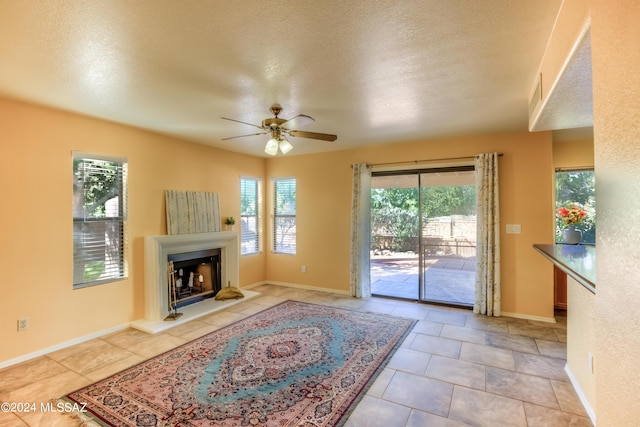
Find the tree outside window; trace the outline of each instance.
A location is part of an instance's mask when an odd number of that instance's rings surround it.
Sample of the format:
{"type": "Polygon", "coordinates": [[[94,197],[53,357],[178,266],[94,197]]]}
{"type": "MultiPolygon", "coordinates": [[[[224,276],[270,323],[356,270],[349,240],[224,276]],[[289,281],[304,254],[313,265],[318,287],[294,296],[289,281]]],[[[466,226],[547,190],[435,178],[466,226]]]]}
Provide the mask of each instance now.
{"type": "Polygon", "coordinates": [[[125,231],[126,211],[126,160],[106,158],[96,156],[74,153],[73,162],[73,228],[74,258],[73,283],[74,289],[125,278],[127,273],[125,263],[126,235],[125,231]]]}
{"type": "Polygon", "coordinates": [[[261,182],[258,178],[242,177],[240,190],[241,206],[241,255],[247,255],[259,253],[261,249],[261,229],[260,225],[261,217],[261,182]]]}
{"type": "Polygon", "coordinates": [[[296,178],[286,178],[284,179],[273,179],[274,199],[273,224],[273,251],[276,253],[296,254],[296,178]]]}
{"type": "MultiPolygon", "coordinates": [[[[582,237],[581,242],[588,244],[595,244],[596,232],[596,210],[595,187],[595,172],[591,169],[583,169],[579,170],[560,170],[556,171],[556,213],[560,207],[564,207],[571,203],[578,203],[588,213],[582,223],[576,225],[575,228],[582,232],[582,237]]],[[[562,231],[565,227],[560,218],[556,214],[556,242],[562,242],[562,231]]]]}

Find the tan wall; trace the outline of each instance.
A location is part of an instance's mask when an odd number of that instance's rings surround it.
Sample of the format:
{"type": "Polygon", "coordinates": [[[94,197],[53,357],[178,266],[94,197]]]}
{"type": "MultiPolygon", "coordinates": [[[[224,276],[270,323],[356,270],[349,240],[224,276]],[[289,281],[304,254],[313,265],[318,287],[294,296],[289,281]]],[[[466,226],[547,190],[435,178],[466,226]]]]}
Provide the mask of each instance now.
{"type": "Polygon", "coordinates": [[[533,243],[553,243],[552,179],[553,175],[551,132],[491,135],[390,145],[307,156],[280,157],[268,160],[267,177],[280,177],[295,176],[298,184],[298,250],[296,255],[267,254],[267,276],[269,280],[330,289],[347,293],[349,289],[349,248],[350,244],[351,164],[356,162],[379,163],[466,156],[495,151],[505,153],[500,160],[500,195],[502,234],[501,269],[503,313],[553,318],[552,266],[532,249],[533,243]],[[522,224],[522,234],[516,235],[503,233],[505,224],[522,224]],[[307,273],[300,272],[303,264],[307,265],[307,273]]]}
{"type": "Polygon", "coordinates": [[[593,139],[588,139],[586,140],[562,141],[560,142],[554,141],[553,146],[553,160],[554,168],[594,168],[594,148],[593,139]]]}
{"type": "Polygon", "coordinates": [[[4,308],[0,313],[0,333],[9,343],[0,348],[0,363],[129,323],[144,316],[143,289],[143,235],[165,234],[164,190],[216,191],[220,194],[222,216],[239,216],[239,176],[244,175],[264,177],[267,191],[270,177],[296,176],[298,183],[298,253],[294,256],[266,253],[241,259],[240,285],[244,286],[266,280],[322,288],[347,294],[349,287],[349,261],[351,182],[351,164],[355,162],[381,162],[468,156],[483,152],[498,151],[505,154],[500,161],[502,223],[522,224],[522,235],[502,235],[502,312],[549,318],[553,316],[552,277],[550,264],[534,254],[531,244],[552,242],[553,213],[548,207],[552,185],[552,148],[550,132],[504,134],[411,143],[305,156],[279,157],[265,160],[177,140],[124,126],[8,100],[0,100],[0,113],[5,124],[0,130],[3,152],[9,154],[0,170],[4,198],[0,231],[3,237],[0,246],[4,274],[2,284],[4,308]],[[72,287],[71,154],[75,150],[129,158],[129,200],[130,274],[127,280],[73,291],[72,287]],[[21,333],[16,332],[16,320],[24,316],[30,317],[31,329],[21,333]],[[301,264],[307,265],[307,273],[301,273],[301,264]]]}
{"type": "Polygon", "coordinates": [[[640,182],[637,174],[640,169],[640,45],[638,26],[640,20],[640,8],[637,1],[624,0],[613,2],[606,0],[591,0],[592,22],[592,47],[595,163],[598,218],[597,241],[596,316],[597,352],[596,356],[597,426],[637,426],[640,409],[640,313],[638,306],[640,295],[640,247],[638,240],[640,229],[637,212],[640,212],[640,182]]]}
{"type": "Polygon", "coordinates": [[[596,351],[595,324],[596,320],[595,313],[596,296],[570,276],[567,279],[567,293],[569,306],[567,324],[567,367],[577,384],[588,405],[588,411],[594,412],[596,405],[595,375],[590,366],[589,358],[590,354],[594,356],[594,367],[595,369],[596,351]]]}
{"type": "MultiPolygon", "coordinates": [[[[0,312],[0,362],[8,360],[139,319],[144,317],[143,236],[166,234],[163,190],[170,189],[219,192],[222,217],[239,215],[239,175],[264,176],[265,160],[189,143],[123,126],[12,101],[0,99],[0,140],[3,156],[0,178],[3,196],[0,223],[0,254],[2,277],[0,281],[2,308],[0,312]],[[129,158],[129,237],[130,241],[129,278],[118,282],[76,290],[72,290],[72,222],[71,215],[72,169],[71,154],[74,150],[129,158]],[[17,332],[16,319],[25,316],[30,318],[29,331],[17,332]]],[[[264,255],[241,259],[240,285],[265,280],[264,255]]]]}

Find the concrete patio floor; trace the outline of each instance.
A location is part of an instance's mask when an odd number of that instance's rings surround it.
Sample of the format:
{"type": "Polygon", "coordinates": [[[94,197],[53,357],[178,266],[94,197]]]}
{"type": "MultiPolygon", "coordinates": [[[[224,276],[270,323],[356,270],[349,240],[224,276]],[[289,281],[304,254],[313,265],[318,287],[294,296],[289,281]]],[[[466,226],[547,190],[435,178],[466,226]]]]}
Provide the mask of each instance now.
{"type": "MultiPolygon", "coordinates": [[[[472,306],[474,301],[475,285],[475,257],[466,258],[451,256],[432,256],[425,258],[425,278],[426,290],[425,301],[436,302],[468,306],[472,306]]],[[[395,297],[412,300],[419,300],[419,276],[418,256],[411,254],[391,254],[389,255],[376,255],[371,257],[371,278],[372,294],[379,296],[395,297]]]]}

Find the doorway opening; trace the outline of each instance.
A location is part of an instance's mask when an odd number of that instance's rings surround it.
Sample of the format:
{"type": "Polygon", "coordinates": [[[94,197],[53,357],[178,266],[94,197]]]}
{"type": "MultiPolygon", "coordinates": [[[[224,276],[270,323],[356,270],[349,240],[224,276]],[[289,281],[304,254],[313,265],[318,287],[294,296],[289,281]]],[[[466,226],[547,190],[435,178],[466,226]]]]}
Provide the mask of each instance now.
{"type": "Polygon", "coordinates": [[[468,307],[473,306],[475,290],[476,233],[476,188],[473,165],[449,168],[436,168],[405,171],[373,172],[371,182],[371,285],[373,295],[468,307]]]}

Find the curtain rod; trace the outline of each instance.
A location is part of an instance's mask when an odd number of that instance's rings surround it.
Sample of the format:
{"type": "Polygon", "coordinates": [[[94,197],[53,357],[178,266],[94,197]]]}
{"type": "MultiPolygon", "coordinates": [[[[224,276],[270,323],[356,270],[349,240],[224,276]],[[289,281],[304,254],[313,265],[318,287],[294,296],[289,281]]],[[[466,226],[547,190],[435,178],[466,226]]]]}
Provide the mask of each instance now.
{"type": "MultiPolygon", "coordinates": [[[[464,157],[438,158],[439,159],[428,159],[408,161],[400,162],[392,162],[382,163],[368,164],[371,166],[384,166],[397,165],[416,164],[428,162],[446,161],[465,160],[473,160],[479,156],[466,156],[464,157]]],[[[503,153],[498,153],[498,157],[503,157],[503,153]]]]}

